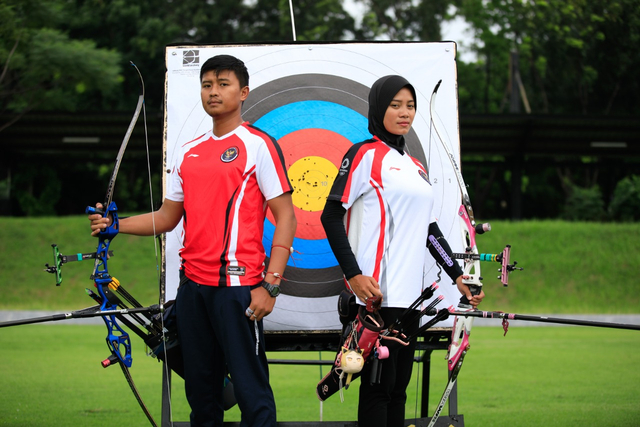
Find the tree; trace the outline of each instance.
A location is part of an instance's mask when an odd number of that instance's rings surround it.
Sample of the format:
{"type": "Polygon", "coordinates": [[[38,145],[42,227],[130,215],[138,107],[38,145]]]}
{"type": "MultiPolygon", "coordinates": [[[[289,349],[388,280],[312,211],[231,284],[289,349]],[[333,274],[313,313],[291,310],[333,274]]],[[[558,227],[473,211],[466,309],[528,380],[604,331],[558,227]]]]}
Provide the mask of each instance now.
{"type": "Polygon", "coordinates": [[[516,51],[520,59],[522,79],[533,112],[563,114],[638,114],[640,108],[635,100],[640,94],[634,71],[640,64],[640,58],[630,47],[636,46],[640,36],[640,10],[637,0],[624,0],[604,2],[595,2],[586,0],[462,0],[456,13],[472,24],[477,43],[473,46],[481,59],[472,67],[467,67],[461,74],[468,75],[474,71],[484,71],[485,77],[482,103],[461,98],[461,110],[467,112],[502,112],[504,107],[503,97],[508,85],[510,52],[516,51]],[[478,105],[482,105],[485,109],[477,111],[478,105]]]}
{"type": "Polygon", "coordinates": [[[65,17],[62,0],[1,0],[0,6],[0,61],[2,68],[0,75],[0,114],[13,113],[8,120],[0,124],[0,131],[13,123],[29,110],[73,111],[77,109],[81,98],[90,94],[109,96],[121,81],[120,70],[120,56],[115,50],[106,48],[97,48],[93,41],[87,40],[70,39],[66,33],[57,28],[65,17]]]}

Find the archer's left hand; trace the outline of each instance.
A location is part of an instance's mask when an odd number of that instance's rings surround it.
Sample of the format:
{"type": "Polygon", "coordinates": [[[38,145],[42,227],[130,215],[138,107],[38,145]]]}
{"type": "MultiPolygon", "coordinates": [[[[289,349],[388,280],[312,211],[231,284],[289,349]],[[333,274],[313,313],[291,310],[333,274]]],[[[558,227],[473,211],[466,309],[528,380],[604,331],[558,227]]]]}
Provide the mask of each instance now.
{"type": "Polygon", "coordinates": [[[485,296],[484,292],[481,287],[479,295],[472,295],[471,291],[468,285],[463,283],[463,279],[467,279],[469,276],[463,275],[456,278],[456,284],[458,289],[461,294],[465,296],[471,305],[475,308],[480,304],[485,296]]]}
{"type": "MultiPolygon", "coordinates": [[[[97,236],[101,232],[110,226],[112,221],[112,217],[108,214],[105,218],[102,214],[89,214],[88,217],[89,221],[91,222],[90,227],[92,231],[91,234],[93,236],[97,236]]],[[[96,209],[101,210],[103,209],[103,205],[99,203],[96,204],[96,209]]]]}

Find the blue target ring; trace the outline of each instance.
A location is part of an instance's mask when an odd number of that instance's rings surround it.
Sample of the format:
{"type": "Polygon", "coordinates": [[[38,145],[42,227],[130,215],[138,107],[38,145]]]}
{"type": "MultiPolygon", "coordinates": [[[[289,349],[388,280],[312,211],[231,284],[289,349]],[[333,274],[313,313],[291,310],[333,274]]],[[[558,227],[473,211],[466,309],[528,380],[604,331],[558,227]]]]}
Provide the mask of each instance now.
{"type": "Polygon", "coordinates": [[[367,131],[368,121],[366,117],[351,109],[333,102],[310,100],[312,101],[302,101],[288,104],[271,111],[256,121],[255,125],[278,140],[288,134],[298,130],[315,128],[329,130],[341,135],[354,143],[371,138],[371,134],[367,131]]]}

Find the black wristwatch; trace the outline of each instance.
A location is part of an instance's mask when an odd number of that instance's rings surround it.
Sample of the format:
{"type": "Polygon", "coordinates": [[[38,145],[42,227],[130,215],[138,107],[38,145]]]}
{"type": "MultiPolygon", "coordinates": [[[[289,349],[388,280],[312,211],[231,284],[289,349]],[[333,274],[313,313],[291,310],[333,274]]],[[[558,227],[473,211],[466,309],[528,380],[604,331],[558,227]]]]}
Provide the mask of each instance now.
{"type": "Polygon", "coordinates": [[[261,284],[269,293],[271,297],[277,297],[280,293],[280,289],[279,285],[274,285],[267,282],[263,280],[261,284]]]}

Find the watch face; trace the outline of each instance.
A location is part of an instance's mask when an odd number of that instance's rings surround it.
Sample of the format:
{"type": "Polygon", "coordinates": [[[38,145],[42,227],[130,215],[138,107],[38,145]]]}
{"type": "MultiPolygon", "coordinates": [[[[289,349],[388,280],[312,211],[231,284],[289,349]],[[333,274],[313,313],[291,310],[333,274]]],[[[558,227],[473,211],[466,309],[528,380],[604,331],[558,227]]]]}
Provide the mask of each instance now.
{"type": "Polygon", "coordinates": [[[279,286],[275,285],[273,285],[265,281],[263,281],[262,285],[269,293],[272,297],[276,297],[280,294],[280,290],[279,286]]]}

